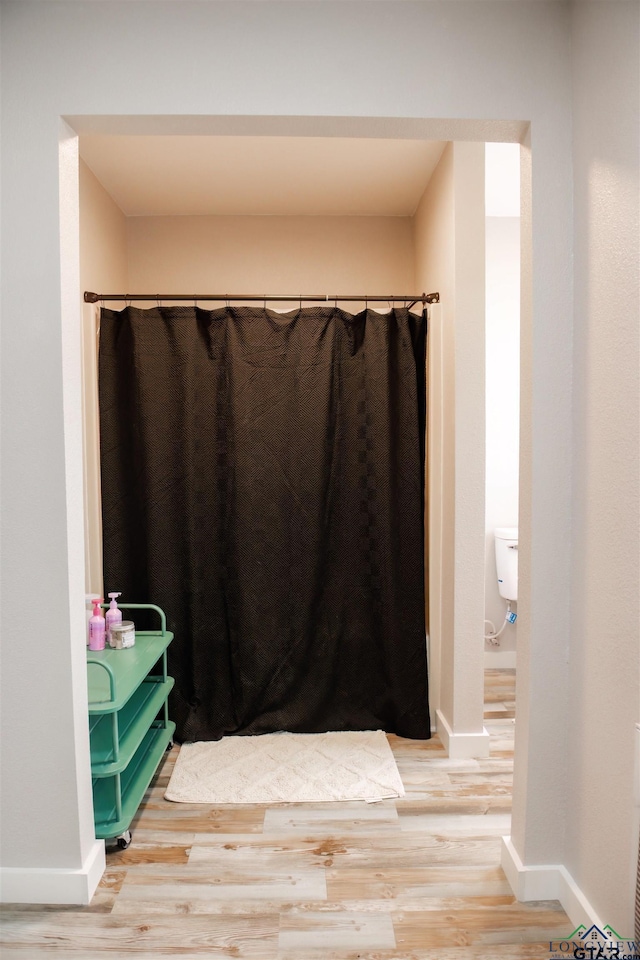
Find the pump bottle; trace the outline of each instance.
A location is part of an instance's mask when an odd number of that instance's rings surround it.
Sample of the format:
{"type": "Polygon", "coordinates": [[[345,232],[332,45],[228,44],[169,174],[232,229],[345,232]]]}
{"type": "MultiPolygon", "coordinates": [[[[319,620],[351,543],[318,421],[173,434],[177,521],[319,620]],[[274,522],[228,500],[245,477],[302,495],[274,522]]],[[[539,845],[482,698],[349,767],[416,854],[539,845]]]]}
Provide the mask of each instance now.
{"type": "Polygon", "coordinates": [[[117,606],[116,598],[120,596],[122,593],[112,592],[107,595],[111,598],[110,606],[106,614],[106,641],[110,647],[114,646],[111,635],[111,627],[115,624],[122,622],[122,612],[117,606]]]}
{"type": "Polygon", "coordinates": [[[93,601],[94,605],[93,614],[89,621],[89,649],[93,651],[102,650],[105,648],[105,634],[106,632],[105,619],[101,612],[100,605],[103,598],[98,598],[93,601]]]}

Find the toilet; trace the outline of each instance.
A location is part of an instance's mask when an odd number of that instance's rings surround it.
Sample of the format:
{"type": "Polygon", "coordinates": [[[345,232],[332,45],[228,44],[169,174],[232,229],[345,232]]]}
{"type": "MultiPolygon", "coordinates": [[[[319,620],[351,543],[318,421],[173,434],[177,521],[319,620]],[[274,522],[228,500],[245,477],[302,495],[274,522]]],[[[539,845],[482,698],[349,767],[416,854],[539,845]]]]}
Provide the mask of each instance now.
{"type": "Polygon", "coordinates": [[[505,599],[513,602],[517,601],[518,595],[518,527],[503,527],[494,529],[496,564],[499,594],[505,599]]]}

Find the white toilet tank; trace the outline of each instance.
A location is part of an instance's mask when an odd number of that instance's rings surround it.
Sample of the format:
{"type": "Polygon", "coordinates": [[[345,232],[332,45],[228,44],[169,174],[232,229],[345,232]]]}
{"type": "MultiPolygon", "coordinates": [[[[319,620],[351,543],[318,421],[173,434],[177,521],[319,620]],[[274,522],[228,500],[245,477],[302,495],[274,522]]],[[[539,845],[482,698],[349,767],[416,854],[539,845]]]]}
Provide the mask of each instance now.
{"type": "Polygon", "coordinates": [[[499,593],[505,599],[517,602],[518,574],[518,527],[513,527],[495,528],[495,545],[496,565],[499,593]]]}

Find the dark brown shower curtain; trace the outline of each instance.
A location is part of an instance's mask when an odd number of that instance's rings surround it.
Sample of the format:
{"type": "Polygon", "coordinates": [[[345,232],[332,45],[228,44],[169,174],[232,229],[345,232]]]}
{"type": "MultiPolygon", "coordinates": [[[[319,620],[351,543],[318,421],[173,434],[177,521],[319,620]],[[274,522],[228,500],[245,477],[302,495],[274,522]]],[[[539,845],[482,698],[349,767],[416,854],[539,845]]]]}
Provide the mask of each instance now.
{"type": "Polygon", "coordinates": [[[209,740],[229,734],[379,729],[414,738],[430,737],[426,667],[423,527],[426,317],[402,309],[383,314],[368,310],[354,316],[334,307],[309,308],[282,315],[265,309],[173,307],[101,312],[99,378],[105,591],[122,590],[123,601],[149,601],[164,607],[175,639],[169,650],[169,665],[176,682],[170,705],[179,740],[209,740]]]}

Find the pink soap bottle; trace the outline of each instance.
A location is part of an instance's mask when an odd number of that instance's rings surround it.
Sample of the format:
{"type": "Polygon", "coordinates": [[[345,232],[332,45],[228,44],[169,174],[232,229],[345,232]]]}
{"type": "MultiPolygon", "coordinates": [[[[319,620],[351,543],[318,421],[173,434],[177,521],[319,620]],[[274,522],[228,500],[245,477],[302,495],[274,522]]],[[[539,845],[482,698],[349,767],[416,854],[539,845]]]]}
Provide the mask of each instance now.
{"type": "Polygon", "coordinates": [[[112,592],[107,595],[111,598],[110,606],[106,614],[106,641],[111,648],[114,645],[112,641],[111,632],[111,627],[115,624],[122,622],[122,612],[117,606],[116,598],[122,595],[120,593],[116,592],[112,592]]]}
{"type": "Polygon", "coordinates": [[[89,621],[89,649],[95,651],[105,649],[105,638],[106,632],[105,619],[101,612],[100,606],[101,598],[93,600],[94,604],[93,614],[89,621]]]}

